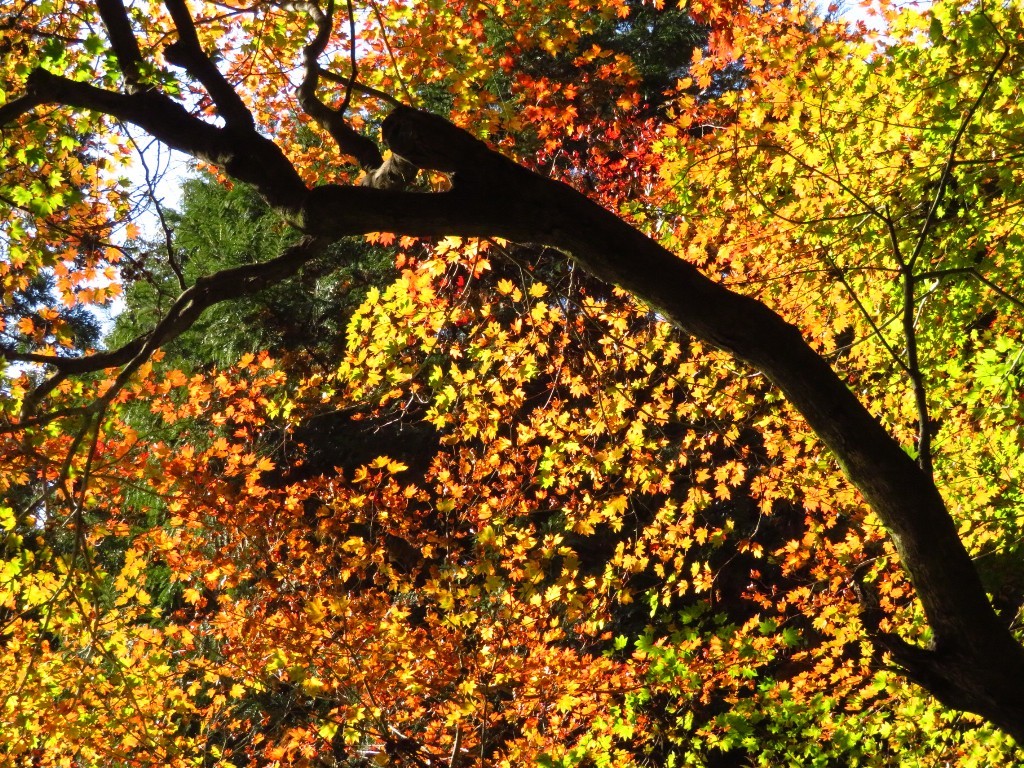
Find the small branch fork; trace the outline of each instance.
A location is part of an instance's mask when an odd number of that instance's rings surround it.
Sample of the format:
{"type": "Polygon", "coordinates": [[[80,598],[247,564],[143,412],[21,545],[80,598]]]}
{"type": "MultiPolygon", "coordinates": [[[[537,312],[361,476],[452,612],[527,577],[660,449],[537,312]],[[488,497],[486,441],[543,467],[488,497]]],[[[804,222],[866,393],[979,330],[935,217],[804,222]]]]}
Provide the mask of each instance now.
{"type": "MultiPolygon", "coordinates": [[[[958,164],[957,155],[962,139],[995,81],[996,76],[1009,56],[1010,48],[1004,42],[1003,51],[990,70],[980,91],[963,116],[949,147],[935,192],[914,242],[913,250],[908,258],[903,254],[895,223],[888,210],[874,205],[845,184],[838,176],[831,176],[782,147],[772,146],[774,150],[783,152],[808,171],[823,176],[863,206],[866,212],[883,223],[888,233],[893,257],[898,264],[901,283],[902,301],[901,324],[906,343],[905,358],[887,341],[850,284],[836,264],[829,263],[871,327],[874,335],[895,362],[907,375],[914,400],[918,424],[916,446],[919,466],[931,477],[933,473],[932,441],[933,431],[929,410],[926,376],[919,359],[916,328],[918,314],[917,285],[936,273],[914,273],[935,222],[942,199],[952,180],[953,169],[958,164]]],[[[971,275],[1004,297],[1014,301],[1007,293],[973,269],[963,269],[956,272],[971,275]]],[[[829,144],[829,154],[833,157],[832,148],[829,144]]]]}
{"type": "Polygon", "coordinates": [[[377,145],[351,127],[345,117],[354,89],[380,96],[377,90],[358,87],[358,66],[355,46],[356,36],[354,11],[351,0],[347,0],[349,23],[349,52],[351,73],[348,78],[328,74],[321,69],[318,60],[326,49],[333,32],[334,0],[329,0],[324,10],[316,2],[293,3],[288,6],[306,11],[315,24],[316,36],[303,50],[304,76],[298,90],[298,101],[303,110],[332,137],[343,154],[353,157],[367,173],[363,185],[383,189],[402,189],[414,180],[418,169],[402,157],[395,155],[385,160],[377,145]],[[316,95],[321,76],[345,84],[345,96],[339,109],[332,109],[316,95]]]}
{"type": "Polygon", "coordinates": [[[950,145],[934,196],[917,236],[913,251],[905,260],[901,255],[891,220],[887,214],[885,219],[890,231],[894,255],[900,267],[903,289],[903,309],[902,318],[903,330],[906,341],[907,369],[910,377],[918,418],[918,436],[917,443],[918,463],[929,476],[933,475],[932,437],[933,427],[929,413],[927,385],[919,359],[916,330],[917,301],[916,294],[917,285],[922,279],[915,270],[936,219],[936,215],[947,188],[952,180],[952,174],[960,144],[969,126],[991,88],[999,71],[1007,59],[1010,52],[1009,47],[1004,46],[1001,55],[989,72],[980,92],[963,117],[950,145]]]}
{"type": "Polygon", "coordinates": [[[215,104],[218,112],[228,126],[244,130],[252,130],[255,126],[255,120],[235,89],[220,72],[206,53],[202,50],[194,23],[184,0],[163,0],[179,33],[179,40],[163,49],[167,62],[184,69],[201,83],[215,104]]]}

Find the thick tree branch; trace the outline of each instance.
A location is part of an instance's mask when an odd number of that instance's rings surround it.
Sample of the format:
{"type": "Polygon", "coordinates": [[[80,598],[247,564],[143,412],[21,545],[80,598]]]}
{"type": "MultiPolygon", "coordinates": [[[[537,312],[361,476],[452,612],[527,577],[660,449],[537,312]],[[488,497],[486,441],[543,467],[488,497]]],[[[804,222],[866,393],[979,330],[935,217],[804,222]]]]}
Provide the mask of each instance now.
{"type": "Polygon", "coordinates": [[[31,112],[38,107],[47,103],[47,98],[41,94],[30,91],[29,92],[0,106],[0,129],[21,117],[31,112]]]}
{"type": "MultiPolygon", "coordinates": [[[[921,680],[939,695],[955,695],[956,706],[979,713],[1024,741],[1024,651],[996,615],[932,478],[918,467],[796,329],[759,301],[730,291],[570,187],[521,168],[444,119],[400,107],[385,121],[384,134],[394,153],[421,167],[455,174],[452,192],[419,194],[381,189],[326,186],[309,191],[278,147],[251,129],[211,127],[159,93],[148,91],[127,95],[108,92],[39,70],[30,77],[28,99],[7,113],[14,118],[41,104],[50,103],[103,112],[139,126],[170,146],[223,167],[232,177],[254,184],[271,205],[293,216],[309,237],[274,261],[215,273],[188,288],[117,376],[118,388],[152,351],[189,326],[207,306],[256,291],[295,272],[331,240],[380,230],[415,236],[443,235],[497,237],[548,245],[570,255],[589,272],[636,295],[684,331],[726,351],[764,373],[783,392],[833,454],[887,528],[915,586],[934,635],[934,648],[901,651],[906,663],[931,670],[938,678],[921,680]]],[[[315,47],[307,61],[307,92],[316,87],[315,47]]]]}
{"type": "Polygon", "coordinates": [[[18,105],[13,109],[0,108],[0,124],[6,123],[35,107],[46,104],[71,107],[102,113],[137,126],[168,146],[200,159],[222,167],[232,176],[255,186],[272,205],[285,212],[295,212],[306,191],[305,184],[277,145],[254,130],[230,126],[218,128],[192,115],[182,106],[156,91],[148,90],[126,95],[105,90],[55,75],[43,69],[37,69],[29,76],[26,95],[6,106],[18,105]]]}
{"type": "Polygon", "coordinates": [[[11,362],[26,362],[41,365],[51,366],[66,375],[70,375],[107,369],[125,364],[140,350],[147,336],[142,336],[131,341],[116,350],[73,357],[67,357],[34,353],[23,353],[6,346],[0,346],[0,356],[11,362]]]}
{"type": "Polygon", "coordinates": [[[418,168],[457,174],[456,183],[489,183],[495,173],[515,173],[516,165],[503,156],[493,151],[482,141],[437,115],[408,107],[397,107],[382,123],[382,137],[394,153],[400,155],[418,168]]]}
{"type": "MultiPolygon", "coordinates": [[[[919,592],[937,641],[985,659],[997,650],[1018,659],[1024,671],[1024,654],[999,623],[931,478],[922,472],[792,326],[759,302],[727,290],[568,186],[533,174],[487,148],[482,142],[440,118],[407,108],[397,109],[386,121],[383,133],[396,152],[421,167],[451,172],[468,180],[447,193],[431,195],[326,185],[308,194],[288,165],[295,182],[278,185],[222,148],[223,132],[197,120],[167,100],[114,94],[40,72],[33,75],[36,92],[55,102],[104,111],[139,125],[171,146],[224,165],[229,172],[270,192],[270,203],[280,205],[289,190],[293,196],[284,207],[301,211],[302,226],[315,238],[329,239],[375,231],[393,231],[408,235],[494,236],[549,245],[568,252],[589,271],[636,294],[684,330],[727,351],[765,373],[782,390],[836,457],[889,529],[919,592]]],[[[218,274],[185,291],[160,327],[164,338],[214,302],[242,294],[244,282],[210,292],[222,279],[218,274]]]]}
{"type": "Polygon", "coordinates": [[[184,0],[165,0],[164,4],[168,9],[179,35],[179,40],[163,49],[167,62],[183,68],[203,85],[227,124],[243,128],[252,128],[255,123],[252,115],[234,88],[220,72],[206,53],[202,50],[193,20],[184,0]]]}
{"type": "MultiPolygon", "coordinates": [[[[729,291],[566,185],[537,176],[494,154],[488,161],[488,180],[476,175],[475,184],[432,195],[336,187],[315,188],[307,200],[305,222],[312,234],[341,237],[367,231],[391,231],[409,235],[493,236],[551,245],[572,255],[588,271],[637,295],[683,330],[736,356],[766,374],[800,411],[886,525],[917,590],[935,636],[935,654],[957,679],[962,704],[993,719],[993,701],[1016,709],[1017,723],[1024,717],[1024,693],[1007,679],[1024,680],[1024,653],[991,608],[979,578],[931,477],[919,468],[794,327],[758,301],[729,291]],[[1001,659],[1001,673],[992,675],[991,659],[1001,659]]],[[[391,116],[399,123],[389,133],[419,148],[438,149],[438,156],[420,158],[427,167],[462,169],[465,164],[451,159],[451,147],[465,146],[475,159],[480,143],[440,120],[413,118],[414,110],[399,110],[391,116]],[[416,130],[436,130],[435,135],[414,137],[416,130]]],[[[1012,718],[999,720],[1006,728],[1012,718]]]]}
{"type": "Polygon", "coordinates": [[[122,0],[97,0],[96,5],[107,32],[112,48],[128,87],[129,92],[136,92],[142,89],[142,69],[143,59],[125,7],[122,0]]]}

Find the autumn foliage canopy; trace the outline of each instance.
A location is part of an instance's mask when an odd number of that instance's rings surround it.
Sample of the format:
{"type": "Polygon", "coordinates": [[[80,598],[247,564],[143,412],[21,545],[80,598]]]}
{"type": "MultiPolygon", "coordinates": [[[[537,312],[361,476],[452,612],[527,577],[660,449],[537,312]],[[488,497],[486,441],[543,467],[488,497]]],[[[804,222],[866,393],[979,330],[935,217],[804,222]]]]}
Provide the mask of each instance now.
{"type": "Polygon", "coordinates": [[[1013,765],[1024,759],[1024,661],[1018,612],[1024,603],[1024,208],[1024,3],[941,0],[924,8],[881,2],[848,15],[796,2],[618,0],[420,1],[5,0],[0,18],[0,764],[16,766],[820,766],[1013,765]],[[168,149],[184,192],[176,211],[164,203],[168,149]]]}

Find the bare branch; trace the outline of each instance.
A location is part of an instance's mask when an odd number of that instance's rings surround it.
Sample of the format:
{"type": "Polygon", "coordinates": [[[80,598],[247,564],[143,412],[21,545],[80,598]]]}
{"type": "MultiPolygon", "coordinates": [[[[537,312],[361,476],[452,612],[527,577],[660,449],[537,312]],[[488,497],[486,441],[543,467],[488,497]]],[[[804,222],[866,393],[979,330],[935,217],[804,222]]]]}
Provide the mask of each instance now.
{"type": "Polygon", "coordinates": [[[983,275],[977,268],[978,267],[958,267],[936,270],[917,274],[918,281],[931,279],[938,280],[952,276],[964,276],[973,277],[1010,303],[1019,309],[1024,310],[1024,300],[1009,292],[993,281],[983,275]]]}
{"type": "Polygon", "coordinates": [[[190,328],[204,311],[215,304],[256,293],[295,274],[309,261],[322,253],[330,239],[307,237],[287,249],[277,258],[265,262],[226,269],[202,278],[181,293],[154,329],[113,351],[73,358],[38,355],[26,355],[0,350],[7,358],[55,366],[57,373],[38,387],[26,398],[25,417],[32,416],[36,406],[58,383],[69,375],[123,366],[114,383],[94,407],[109,403],[138,367],[151,357],[152,353],[190,328]]]}
{"type": "Polygon", "coordinates": [[[973,268],[969,270],[970,274],[989,288],[1019,309],[1024,309],[1024,301],[1004,289],[994,282],[983,276],[977,268],[973,268]]]}
{"type": "Polygon", "coordinates": [[[128,136],[131,143],[135,148],[139,162],[144,172],[144,179],[147,189],[147,194],[155,209],[164,237],[164,245],[168,263],[175,275],[180,290],[183,291],[188,287],[173,244],[173,232],[166,218],[162,204],[156,193],[156,184],[146,159],[144,150],[139,146],[134,137],[129,134],[128,136]]]}
{"type": "Polygon", "coordinates": [[[320,69],[320,75],[323,79],[346,85],[350,83],[353,91],[381,100],[395,107],[408,106],[400,100],[380,90],[329,70],[320,69]]]}
{"type": "MultiPolygon", "coordinates": [[[[762,372],[779,387],[839,460],[847,474],[892,533],[894,543],[912,577],[937,641],[979,664],[993,653],[1005,654],[1024,669],[1024,653],[997,619],[931,476],[921,470],[794,327],[758,301],[729,291],[565,184],[538,176],[506,160],[487,160],[490,175],[475,179],[482,186],[456,186],[449,192],[429,195],[334,186],[317,187],[308,195],[304,221],[311,234],[345,236],[367,231],[399,232],[411,236],[446,235],[502,237],[513,241],[543,243],[572,255],[589,272],[639,296],[684,331],[725,350],[762,372]]],[[[440,127],[439,119],[411,119],[411,110],[397,110],[389,119],[401,146],[403,138],[418,136],[425,164],[462,169],[480,159],[482,143],[467,135],[457,140],[455,126],[440,127]],[[459,162],[450,157],[455,145],[466,147],[471,157],[459,162]]]]}

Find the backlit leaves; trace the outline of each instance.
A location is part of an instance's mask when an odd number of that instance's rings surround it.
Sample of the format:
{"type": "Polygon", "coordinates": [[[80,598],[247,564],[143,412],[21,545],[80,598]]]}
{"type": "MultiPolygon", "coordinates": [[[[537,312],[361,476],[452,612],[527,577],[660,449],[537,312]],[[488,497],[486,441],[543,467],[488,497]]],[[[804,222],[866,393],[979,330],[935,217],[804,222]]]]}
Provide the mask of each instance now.
{"type": "MultiPolygon", "coordinates": [[[[879,524],[811,434],[764,378],[671,328],[654,312],[541,247],[486,240],[425,241],[378,232],[354,250],[333,253],[300,278],[314,296],[340,262],[375,265],[355,307],[264,344],[258,323],[296,321],[284,310],[223,317],[132,372],[67,378],[45,395],[51,420],[19,422],[44,366],[26,355],[83,354],[90,345],[73,310],[111,304],[129,282],[128,300],[161,310],[176,279],[168,253],[125,245],[139,234],[122,177],[128,144],[115,127],[70,111],[62,123],[23,119],[8,132],[1,164],[3,347],[21,355],[0,388],[0,669],[2,753],[18,764],[301,765],[704,765],[718,758],[779,764],[1012,763],[1013,746],[989,727],[944,710],[890,671],[869,640],[869,628],[927,641],[915,597],[879,524]],[[345,325],[346,336],[294,350],[287,341],[345,325]]],[[[722,282],[765,300],[795,323],[911,452],[921,427],[911,379],[927,382],[936,477],[992,592],[1013,618],[1020,586],[1020,264],[1020,9],[939,4],[926,13],[886,6],[884,36],[818,18],[800,4],[692,4],[713,38],[655,77],[649,55],[627,44],[689,20],[670,4],[572,2],[355,4],[361,83],[448,114],[488,142],[595,197],[722,282]],[[913,283],[911,323],[904,323],[907,279],[913,283]]],[[[296,106],[293,83],[312,24],[299,6],[193,4],[201,43],[308,182],[354,180],[356,172],[296,106]]],[[[25,58],[74,78],[117,86],[118,68],[91,18],[45,2],[2,14],[3,100],[25,88],[25,58]]],[[[265,259],[291,235],[238,195],[198,224],[181,223],[185,281],[212,269],[197,252],[207,240],[228,265],[265,259]]],[[[162,58],[172,25],[160,3],[132,7],[147,64],[140,76],[202,115],[213,109],[204,89],[162,58]]],[[[345,75],[351,44],[346,17],[321,60],[345,75]]],[[[381,116],[365,93],[354,95],[353,125],[370,133],[381,116]]]]}

